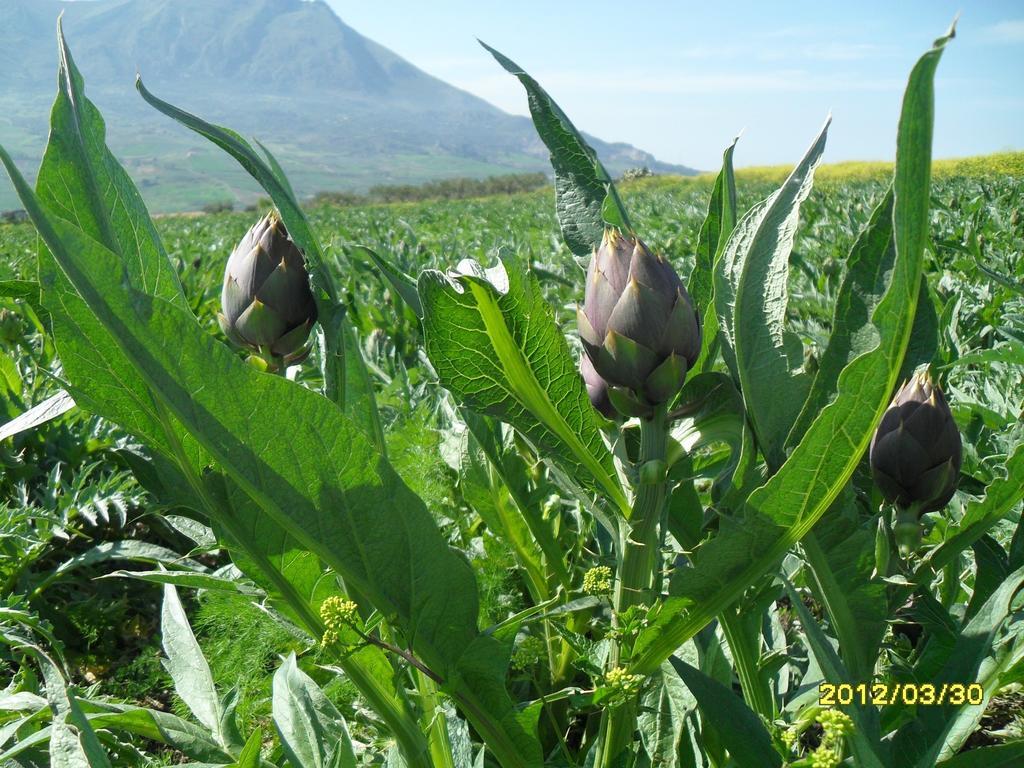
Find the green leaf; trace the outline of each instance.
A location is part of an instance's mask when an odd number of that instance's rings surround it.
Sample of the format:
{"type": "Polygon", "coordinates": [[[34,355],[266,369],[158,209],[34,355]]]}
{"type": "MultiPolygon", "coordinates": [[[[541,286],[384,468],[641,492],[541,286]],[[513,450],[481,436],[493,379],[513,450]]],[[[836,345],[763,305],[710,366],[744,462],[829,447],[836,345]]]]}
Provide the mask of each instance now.
{"type": "Polygon", "coordinates": [[[847,259],[845,272],[837,294],[831,333],[809,393],[787,439],[787,447],[795,447],[824,406],[835,397],[840,373],[855,358],[873,349],[878,340],[871,317],[887,290],[889,273],[896,255],[892,227],[893,192],[891,185],[883,198],[875,208],[868,223],[857,238],[847,259]]]}
{"type": "Polygon", "coordinates": [[[67,684],[56,663],[44,653],[34,653],[40,665],[46,685],[46,693],[53,715],[50,731],[49,755],[51,768],[112,768],[108,757],[102,748],[92,727],[83,716],[72,691],[67,688],[67,684]]]}
{"type": "Polygon", "coordinates": [[[423,317],[423,310],[417,290],[416,280],[402,271],[390,261],[380,255],[369,247],[358,245],[353,247],[353,251],[361,254],[368,258],[387,280],[406,304],[413,310],[417,317],[423,317]]]}
{"type": "MultiPolygon", "coordinates": [[[[58,348],[69,377],[76,381],[88,382],[90,391],[103,394],[99,400],[86,396],[80,398],[88,408],[124,426],[176,463],[183,465],[182,481],[187,485],[189,474],[197,475],[209,460],[174,418],[147,397],[147,387],[112,335],[95,318],[88,307],[66,282],[63,273],[46,254],[41,254],[43,279],[61,286],[61,291],[48,291],[47,300],[56,305],[59,323],[55,330],[58,348]],[[72,338],[76,341],[69,347],[64,341],[72,338]]],[[[355,683],[370,681],[371,689],[363,690],[367,698],[380,706],[380,713],[400,738],[410,730],[402,728],[401,705],[395,710],[394,685],[383,685],[354,660],[344,665],[355,683]]],[[[317,558],[304,551],[297,557],[293,548],[280,548],[279,555],[289,566],[282,583],[302,572],[304,564],[311,559],[315,573],[307,578],[323,579],[323,571],[317,558]]],[[[48,162],[65,161],[54,172],[87,175],[88,169],[76,171],[75,164],[88,166],[89,156],[56,150],[48,155],[48,162]]],[[[76,219],[90,216],[92,201],[71,196],[59,199],[62,188],[55,182],[52,196],[58,201],[61,210],[73,210],[76,219]]],[[[250,520],[257,533],[253,540],[271,548],[282,539],[279,527],[268,525],[266,515],[250,520]]],[[[121,228],[147,232],[153,226],[140,203],[125,214],[129,224],[120,223],[121,228]]],[[[365,386],[365,376],[360,376],[358,361],[349,356],[344,361],[349,394],[356,383],[365,386]]],[[[102,134],[102,120],[91,106],[79,120],[91,134],[102,134]]],[[[293,217],[290,221],[291,232],[305,235],[303,244],[317,254],[317,244],[301,219],[298,228],[293,217]]],[[[179,494],[176,499],[208,514],[201,497],[186,500],[179,494]]],[[[112,167],[111,173],[126,177],[104,148],[101,154],[104,163],[112,167]]],[[[62,132],[51,131],[51,141],[61,147],[62,132]]],[[[278,168],[274,171],[288,192],[287,184],[278,168]]],[[[141,282],[136,286],[145,290],[150,284],[141,282]]],[[[314,627],[319,623],[314,615],[314,627]]],[[[194,498],[195,489],[189,489],[194,498]]]]}
{"type": "Polygon", "coordinates": [[[969,548],[997,523],[1016,508],[1024,496],[1024,484],[1020,479],[1024,474],[1024,444],[1019,444],[1008,458],[1003,469],[1003,476],[994,478],[986,489],[985,496],[980,500],[971,500],[958,524],[949,528],[943,542],[927,554],[921,567],[929,567],[937,571],[952,561],[962,552],[969,548]]]}
{"type": "Polygon", "coordinates": [[[736,225],[737,217],[736,187],[733,166],[733,156],[738,136],[723,154],[722,168],[715,180],[706,216],[699,231],[694,265],[688,280],[688,290],[700,314],[702,323],[702,348],[694,369],[703,372],[709,371],[714,364],[718,345],[719,322],[715,306],[714,276],[717,263],[736,225]]]}
{"type": "Polygon", "coordinates": [[[882,640],[886,631],[889,605],[886,585],[881,578],[871,579],[875,566],[875,524],[866,527],[859,521],[851,492],[842,496],[822,517],[802,542],[811,574],[816,598],[825,606],[840,643],[840,650],[850,674],[849,682],[867,682],[871,679],[882,640]]]}
{"type": "Polygon", "coordinates": [[[193,759],[222,764],[231,762],[231,755],[214,740],[206,729],[189,722],[170,713],[124,705],[114,705],[103,703],[103,707],[112,711],[86,715],[95,729],[121,730],[173,748],[193,759]]]}
{"type": "Polygon", "coordinates": [[[23,432],[31,430],[63,415],[76,407],[75,401],[70,394],[65,391],[61,392],[47,399],[6,423],[0,426],[0,441],[7,439],[23,432]]]}
{"type": "MultiPolygon", "coordinates": [[[[316,553],[401,630],[419,657],[445,677],[452,674],[464,652],[476,636],[477,602],[473,572],[463,557],[449,549],[427,510],[334,403],[285,379],[260,373],[204,333],[188,313],[154,298],[123,289],[116,277],[116,257],[80,231],[41,208],[5,152],[0,154],[48,247],[85,298],[75,309],[102,319],[102,327],[143,378],[142,390],[165,416],[173,414],[260,507],[307,549],[316,553]],[[460,601],[431,598],[458,593],[460,601]],[[314,464],[301,459],[311,454],[321,458],[314,464]]],[[[494,709],[478,709],[471,714],[474,726],[494,739],[493,750],[508,766],[527,765],[539,748],[529,732],[506,733],[501,725],[519,726],[494,709]]],[[[461,703],[472,699],[473,689],[451,691],[461,703]]],[[[164,435],[165,445],[176,431],[169,426],[164,435]]]]}
{"type": "Polygon", "coordinates": [[[271,152],[268,147],[258,140],[253,139],[262,151],[266,159],[268,165],[273,174],[287,194],[294,200],[298,199],[282,167],[276,158],[271,152]]]}
{"type": "MultiPolygon", "coordinates": [[[[84,97],[83,82],[71,58],[61,30],[57,28],[61,63],[57,98],[53,109],[51,131],[38,178],[39,195],[49,206],[87,229],[84,235],[114,251],[120,257],[110,262],[108,278],[143,291],[150,291],[183,308],[187,307],[174,270],[165,254],[136,189],[104,143],[105,128],[98,110],[84,97]]],[[[70,393],[79,405],[118,424],[167,456],[187,457],[198,468],[206,462],[192,440],[186,438],[174,445],[168,444],[166,420],[155,413],[144,382],[131,365],[111,334],[92,314],[81,297],[71,289],[64,274],[44,247],[39,252],[39,287],[44,307],[52,314],[52,331],[66,378],[72,382],[96,382],[88,391],[104,390],[102,401],[72,387],[70,393]],[[72,337],[79,341],[70,347],[63,342],[72,337]]],[[[4,152],[0,154],[9,171],[13,168],[4,152]]]]}
{"type": "Polygon", "coordinates": [[[721,518],[721,532],[693,553],[691,568],[672,583],[680,585],[636,641],[632,671],[650,673],[679,646],[740,597],[744,590],[776,566],[786,552],[812,528],[849,480],[869,444],[875,426],[888,404],[909,341],[920,285],[924,243],[927,236],[934,74],[944,46],[950,37],[946,36],[921,58],[910,75],[897,137],[894,220],[897,253],[887,290],[871,317],[879,340],[878,347],[854,359],[840,374],[836,399],[821,412],[780,470],[769,481],[753,492],[735,515],[721,518]]]}
{"type": "MultiPolygon", "coordinates": [[[[979,672],[985,659],[991,654],[997,634],[1010,617],[1012,600],[1024,583],[1024,567],[1012,572],[964,627],[953,647],[949,649],[946,664],[927,681],[939,688],[945,683],[970,683],[979,679],[979,672]]],[[[899,755],[904,764],[926,768],[955,753],[972,728],[965,729],[957,716],[958,711],[970,707],[965,704],[962,708],[951,705],[919,707],[915,718],[898,731],[892,742],[893,754],[899,755]]],[[[980,708],[975,715],[980,718],[980,708]]]]}
{"type": "Polygon", "coordinates": [[[298,668],[295,656],[292,652],[274,674],[272,690],[272,711],[275,725],[281,738],[281,744],[288,759],[297,768],[355,768],[356,760],[347,726],[342,716],[313,680],[298,668]]]}
{"type": "Polygon", "coordinates": [[[291,238],[303,252],[312,269],[316,273],[315,284],[336,304],[337,298],[333,282],[322,273],[325,268],[323,254],[318,241],[283,175],[275,161],[272,167],[267,164],[244,138],[233,130],[209,123],[202,119],[158,98],[147,89],[139,76],[136,81],[136,87],[143,99],[157,110],[206,138],[232,156],[260,185],[270,196],[278,210],[291,238]]]}
{"type": "Polygon", "coordinates": [[[46,575],[34,589],[37,593],[56,580],[79,568],[113,560],[122,560],[145,563],[175,565],[197,571],[203,570],[203,566],[198,562],[182,556],[168,548],[142,541],[132,539],[113,542],[104,542],[66,560],[46,575]]]}
{"type": "MultiPolygon", "coordinates": [[[[652,765],[663,766],[667,768],[696,768],[696,761],[690,743],[686,719],[688,714],[696,708],[697,701],[667,660],[648,682],[641,696],[638,723],[641,740],[652,765]]],[[[680,651],[689,653],[691,660],[696,660],[696,648],[691,642],[680,651]]]]}
{"type": "Polygon", "coordinates": [[[257,727],[247,740],[233,768],[260,768],[261,762],[261,756],[262,734],[261,730],[257,727]]]}
{"type": "MultiPolygon", "coordinates": [[[[232,762],[232,757],[211,739],[206,730],[169,713],[123,705],[81,701],[82,708],[86,710],[84,718],[93,730],[121,730],[173,748],[193,759],[206,761],[220,766],[232,762]],[[89,711],[99,708],[100,712],[89,711]]],[[[50,737],[50,729],[46,728],[20,740],[12,747],[0,755],[0,760],[6,760],[47,741],[50,737]]]]}
{"type": "Polygon", "coordinates": [[[701,710],[703,719],[718,724],[729,724],[718,729],[724,745],[738,768],[767,768],[782,766],[781,756],[772,746],[771,739],[760,718],[733,691],[674,655],[669,660],[675,672],[694,696],[701,710]]]}
{"type": "Polygon", "coordinates": [[[737,225],[725,248],[714,275],[716,312],[722,329],[723,349],[727,364],[739,383],[758,444],[773,472],[785,461],[784,443],[803,402],[810,383],[803,369],[803,347],[798,337],[786,328],[789,262],[801,204],[810,193],[814,173],[825,147],[830,117],[806,154],[780,188],[770,198],[754,207],[737,225]]]}
{"type": "Polygon", "coordinates": [[[424,271],[418,283],[424,310],[423,324],[426,350],[443,386],[470,409],[496,417],[518,429],[536,445],[540,453],[561,463],[570,477],[603,495],[628,518],[630,508],[616,474],[612,457],[601,436],[596,415],[566,343],[536,280],[517,259],[503,254],[501,265],[485,272],[476,262],[463,262],[459,272],[449,276],[434,270],[424,271]]]}
{"type": "Polygon", "coordinates": [[[141,291],[168,301],[184,309],[188,306],[175,270],[164,250],[137,188],[105,144],[105,124],[98,110],[85,96],[83,79],[74,62],[58,21],[58,42],[60,57],[57,97],[51,112],[50,134],[36,183],[37,194],[42,204],[63,218],[74,221],[82,231],[120,256],[126,282],[141,291]]]}
{"type": "Polygon", "coordinates": [[[996,362],[1013,365],[1024,366],[1024,344],[1010,341],[990,349],[985,349],[972,352],[951,361],[941,368],[946,369],[970,365],[985,365],[996,362]]]}
{"type": "Polygon", "coordinates": [[[538,134],[549,150],[551,162],[555,172],[556,210],[564,239],[571,252],[580,257],[588,257],[600,244],[606,224],[628,231],[632,230],[628,216],[611,178],[592,149],[564,113],[539,84],[514,62],[486,44],[480,43],[504,69],[518,78],[527,91],[530,111],[538,134]]]}
{"type": "Polygon", "coordinates": [[[162,645],[167,657],[164,664],[174,683],[176,692],[196,718],[213,733],[218,742],[225,743],[219,728],[223,714],[208,664],[193,633],[174,586],[165,584],[161,621],[162,645]]]}
{"type": "Polygon", "coordinates": [[[973,748],[965,752],[960,753],[938,763],[936,768],[1016,768],[1024,762],[1024,740],[973,748]]]}
{"type": "Polygon", "coordinates": [[[231,155],[263,188],[270,196],[278,210],[290,236],[302,250],[311,268],[312,283],[317,301],[320,326],[322,330],[325,395],[339,404],[370,437],[382,453],[386,453],[386,445],[368,371],[338,293],[320,245],[279,165],[266,148],[261,146],[269,161],[269,167],[244,138],[232,130],[209,123],[158,98],[147,90],[139,76],[135,85],[143,98],[156,109],[206,138],[231,155]]]}
{"type": "Polygon", "coordinates": [[[169,584],[179,587],[201,590],[223,591],[259,597],[264,595],[263,591],[244,582],[218,576],[212,574],[186,571],[133,571],[119,570],[104,575],[98,578],[128,578],[158,584],[169,584]]]}

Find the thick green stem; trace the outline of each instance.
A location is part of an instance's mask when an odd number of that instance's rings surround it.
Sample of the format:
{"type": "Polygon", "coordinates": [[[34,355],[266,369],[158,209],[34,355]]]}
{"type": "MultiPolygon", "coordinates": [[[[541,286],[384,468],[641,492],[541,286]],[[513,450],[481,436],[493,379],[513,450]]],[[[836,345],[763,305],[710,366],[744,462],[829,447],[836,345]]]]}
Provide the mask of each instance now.
{"type": "MultiPolygon", "coordinates": [[[[665,462],[667,447],[667,427],[666,406],[660,406],[652,417],[641,421],[641,444],[637,467],[638,480],[630,520],[623,521],[620,539],[618,575],[615,594],[615,615],[620,615],[631,607],[650,602],[654,599],[653,589],[660,562],[658,527],[663,515],[667,493],[665,462]]],[[[599,740],[599,753],[596,763],[597,768],[609,768],[618,756],[632,741],[636,726],[637,702],[635,698],[603,712],[599,740]]],[[[626,665],[629,661],[630,647],[616,641],[609,652],[608,669],[626,665]]]]}
{"type": "Polygon", "coordinates": [[[455,768],[455,764],[449,732],[447,718],[436,683],[425,674],[417,670],[416,675],[416,683],[422,710],[422,726],[427,735],[431,760],[435,768],[455,768]]]}
{"type": "Polygon", "coordinates": [[[775,717],[775,705],[768,682],[760,675],[758,667],[759,654],[757,645],[759,633],[753,635],[754,644],[742,625],[740,617],[729,606],[718,618],[732,655],[733,661],[745,700],[752,709],[770,721],[775,717]]]}

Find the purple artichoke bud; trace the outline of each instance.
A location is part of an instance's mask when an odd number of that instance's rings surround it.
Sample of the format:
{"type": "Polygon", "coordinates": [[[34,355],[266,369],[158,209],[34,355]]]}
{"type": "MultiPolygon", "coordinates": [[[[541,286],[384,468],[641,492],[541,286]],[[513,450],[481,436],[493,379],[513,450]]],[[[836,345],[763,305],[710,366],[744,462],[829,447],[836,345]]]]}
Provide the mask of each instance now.
{"type": "Polygon", "coordinates": [[[595,370],[608,384],[630,390],[633,398],[652,406],[664,403],[679,391],[701,348],[701,327],[699,314],[675,270],[662,256],[653,254],[642,241],[634,237],[627,239],[613,228],[605,231],[600,247],[595,252],[589,266],[583,306],[578,309],[578,323],[581,340],[595,370]]]}
{"type": "Polygon", "coordinates": [[[589,398],[594,408],[607,418],[614,418],[617,414],[608,396],[608,384],[596,371],[588,355],[583,353],[580,360],[580,372],[584,380],[589,398]]]}
{"type": "Polygon", "coordinates": [[[275,212],[270,212],[249,230],[229,257],[226,268],[221,300],[222,312],[217,315],[222,331],[237,345],[251,348],[259,353],[292,362],[302,358],[307,352],[303,347],[317,318],[317,311],[302,253],[291,240],[283,223],[275,212]]]}
{"type": "Polygon", "coordinates": [[[874,480],[886,499],[904,509],[915,506],[919,515],[942,508],[947,504],[957,487],[962,458],[961,436],[943,394],[925,372],[914,377],[903,385],[882,417],[871,443],[869,457],[874,480]]]}

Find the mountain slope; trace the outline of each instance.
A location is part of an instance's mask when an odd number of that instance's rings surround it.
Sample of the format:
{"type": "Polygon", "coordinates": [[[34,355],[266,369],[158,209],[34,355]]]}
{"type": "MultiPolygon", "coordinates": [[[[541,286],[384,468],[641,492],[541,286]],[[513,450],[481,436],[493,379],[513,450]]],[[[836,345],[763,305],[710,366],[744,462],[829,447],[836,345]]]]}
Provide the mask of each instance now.
{"type": "MultiPolygon", "coordinates": [[[[549,170],[546,151],[527,118],[511,115],[428,74],[344,24],[322,0],[101,0],[69,3],[56,0],[2,0],[0,8],[0,138],[27,172],[36,166],[42,149],[56,66],[54,21],[64,11],[64,28],[91,97],[106,115],[110,142],[156,210],[188,209],[216,200],[250,201],[259,191],[229,159],[145,105],[132,88],[135,72],[141,72],[150,90],[184,108],[260,138],[278,154],[301,196],[320,190],[365,189],[376,184],[409,183],[454,176],[481,176],[529,170],[549,170]]],[[[689,172],[686,168],[664,164],[631,145],[591,141],[612,173],[643,164],[661,172],[689,172]]],[[[14,205],[8,185],[0,184],[0,209],[14,205]]]]}

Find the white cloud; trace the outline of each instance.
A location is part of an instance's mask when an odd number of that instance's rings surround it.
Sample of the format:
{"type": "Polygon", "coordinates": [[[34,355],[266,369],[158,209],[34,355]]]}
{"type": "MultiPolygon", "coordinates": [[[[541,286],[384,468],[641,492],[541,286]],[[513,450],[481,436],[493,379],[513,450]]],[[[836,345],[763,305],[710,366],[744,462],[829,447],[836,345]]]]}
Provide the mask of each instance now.
{"type": "Polygon", "coordinates": [[[1015,43],[1024,43],[1024,19],[1012,19],[1001,21],[982,29],[981,32],[983,37],[988,40],[994,42],[1014,44],[1015,43]]]}

